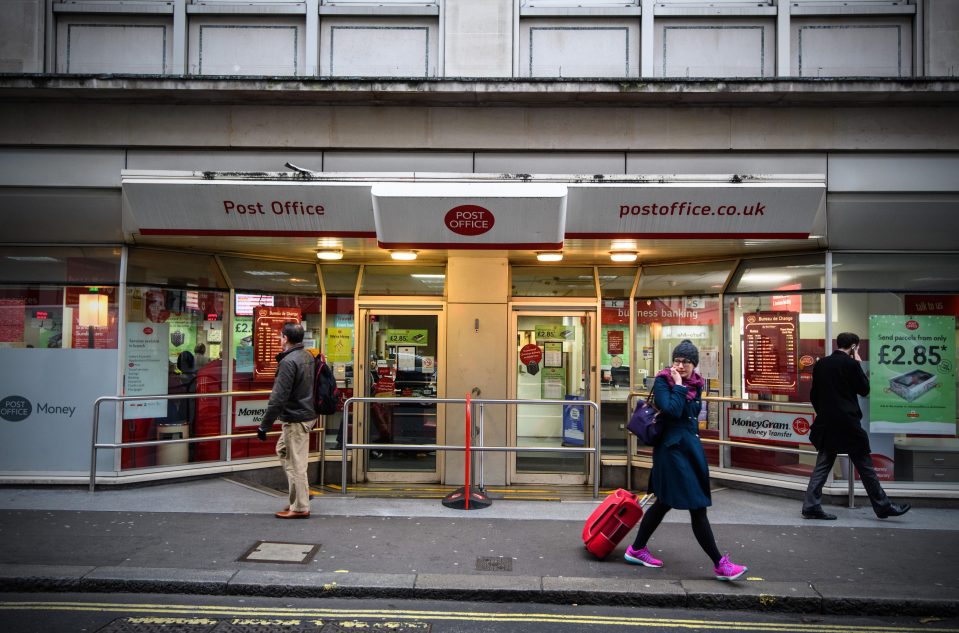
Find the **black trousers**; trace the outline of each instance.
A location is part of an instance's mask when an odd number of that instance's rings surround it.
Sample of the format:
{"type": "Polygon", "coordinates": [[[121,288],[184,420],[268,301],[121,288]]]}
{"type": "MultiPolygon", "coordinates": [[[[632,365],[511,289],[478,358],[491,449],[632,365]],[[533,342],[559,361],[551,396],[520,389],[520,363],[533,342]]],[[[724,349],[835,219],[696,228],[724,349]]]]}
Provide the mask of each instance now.
{"type": "MultiPolygon", "coordinates": [[[[715,566],[719,562],[721,555],[716,544],[707,515],[706,507],[693,510],[690,510],[691,522],[695,538],[703,550],[710,558],[715,566]]],[[[634,551],[646,547],[648,541],[668,511],[673,508],[662,501],[657,500],[651,508],[644,514],[633,547],[634,551]]]]}
{"type": "MultiPolygon", "coordinates": [[[[883,489],[875,472],[871,458],[868,453],[850,455],[850,459],[860,478],[869,497],[874,510],[878,513],[889,508],[891,502],[883,489]]],[[[803,506],[803,512],[813,512],[821,509],[822,489],[832,469],[838,454],[830,451],[820,451],[806,490],[803,506]]]]}

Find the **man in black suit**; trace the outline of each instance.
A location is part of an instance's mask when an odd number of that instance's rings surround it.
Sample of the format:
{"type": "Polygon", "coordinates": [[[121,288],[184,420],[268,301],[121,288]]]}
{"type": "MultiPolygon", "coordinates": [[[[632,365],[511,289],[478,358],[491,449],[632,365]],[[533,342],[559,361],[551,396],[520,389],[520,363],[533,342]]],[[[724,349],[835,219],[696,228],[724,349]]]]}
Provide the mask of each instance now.
{"type": "Polygon", "coordinates": [[[881,486],[872,464],[869,439],[861,424],[862,413],[856,396],[867,397],[870,391],[869,382],[860,365],[861,359],[858,353],[859,338],[855,333],[840,333],[837,338],[837,350],[827,357],[821,359],[814,365],[810,399],[816,413],[809,438],[819,453],[806,492],[801,516],[807,519],[836,520],[836,515],[824,512],[821,505],[822,489],[839,453],[847,453],[858,473],[878,518],[902,515],[910,509],[910,504],[893,504],[881,486]]]}

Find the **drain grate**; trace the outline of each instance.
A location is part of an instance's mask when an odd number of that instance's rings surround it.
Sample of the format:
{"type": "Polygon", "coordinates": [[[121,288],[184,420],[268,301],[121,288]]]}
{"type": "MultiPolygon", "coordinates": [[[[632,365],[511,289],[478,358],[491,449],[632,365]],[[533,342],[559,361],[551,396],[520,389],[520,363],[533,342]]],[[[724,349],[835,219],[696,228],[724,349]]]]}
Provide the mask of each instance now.
{"type": "Polygon", "coordinates": [[[513,559],[509,557],[478,557],[476,560],[476,570],[481,571],[512,571],[512,567],[513,559]]]}
{"type": "Polygon", "coordinates": [[[215,619],[199,618],[147,617],[129,617],[116,619],[97,631],[97,633],[208,633],[219,621],[215,619]]]}
{"type": "Polygon", "coordinates": [[[246,552],[237,561],[272,563],[282,563],[305,564],[311,561],[320,548],[321,544],[293,543],[258,541],[246,552]]]}

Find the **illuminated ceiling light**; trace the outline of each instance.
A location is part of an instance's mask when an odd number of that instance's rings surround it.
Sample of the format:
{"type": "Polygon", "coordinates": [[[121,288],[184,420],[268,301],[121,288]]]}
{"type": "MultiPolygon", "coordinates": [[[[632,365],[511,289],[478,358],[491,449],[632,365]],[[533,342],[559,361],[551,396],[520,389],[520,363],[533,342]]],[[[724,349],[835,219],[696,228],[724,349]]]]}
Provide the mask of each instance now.
{"type": "Polygon", "coordinates": [[[410,250],[398,250],[396,251],[390,251],[390,255],[393,260],[402,261],[411,261],[417,259],[417,252],[410,250]]]}
{"type": "Polygon", "coordinates": [[[617,251],[634,251],[638,249],[637,244],[635,240],[613,240],[611,244],[612,250],[617,251]]]}
{"type": "Polygon", "coordinates": [[[616,262],[627,262],[625,263],[635,262],[638,258],[638,253],[634,251],[614,251],[610,253],[610,257],[611,261],[616,262]]]}
{"type": "Polygon", "coordinates": [[[316,254],[318,259],[326,261],[332,261],[339,260],[343,258],[343,251],[340,249],[328,249],[324,250],[319,250],[316,254]]]}
{"type": "Polygon", "coordinates": [[[563,253],[560,251],[556,252],[540,252],[536,254],[537,260],[541,262],[555,262],[562,261],[563,257],[563,253]]]}
{"type": "Polygon", "coordinates": [[[792,275],[784,273],[766,272],[751,272],[743,275],[741,282],[746,283],[760,284],[767,283],[765,284],[779,283],[793,279],[792,275]]]}

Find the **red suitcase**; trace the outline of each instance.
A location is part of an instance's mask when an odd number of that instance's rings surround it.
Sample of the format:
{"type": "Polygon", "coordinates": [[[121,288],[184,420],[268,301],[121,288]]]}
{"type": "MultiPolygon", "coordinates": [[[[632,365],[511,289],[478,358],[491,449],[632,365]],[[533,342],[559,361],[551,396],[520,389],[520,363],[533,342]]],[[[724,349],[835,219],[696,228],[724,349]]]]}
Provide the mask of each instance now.
{"type": "Polygon", "coordinates": [[[605,558],[619,543],[624,537],[639,521],[643,514],[642,503],[637,496],[623,489],[618,489],[608,496],[589,517],[584,527],[582,536],[586,549],[600,559],[605,558]]]}

